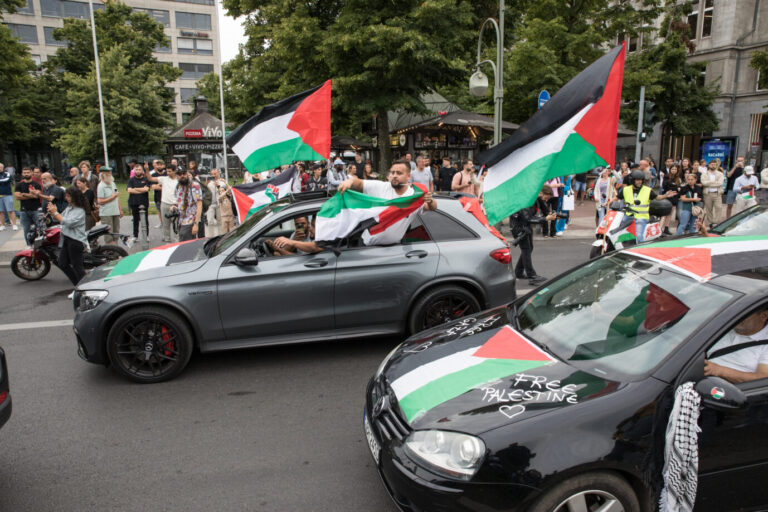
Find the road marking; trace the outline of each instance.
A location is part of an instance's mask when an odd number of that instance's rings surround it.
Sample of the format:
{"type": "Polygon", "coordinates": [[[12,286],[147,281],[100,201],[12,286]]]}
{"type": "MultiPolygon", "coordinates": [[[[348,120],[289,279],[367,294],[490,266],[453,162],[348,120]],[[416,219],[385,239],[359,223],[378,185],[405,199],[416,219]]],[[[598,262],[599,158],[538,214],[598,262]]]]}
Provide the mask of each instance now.
{"type": "Polygon", "coordinates": [[[0,324],[0,331],[7,331],[31,329],[49,328],[58,327],[65,327],[73,325],[73,320],[58,320],[52,321],[32,322],[8,324],[0,324]]]}

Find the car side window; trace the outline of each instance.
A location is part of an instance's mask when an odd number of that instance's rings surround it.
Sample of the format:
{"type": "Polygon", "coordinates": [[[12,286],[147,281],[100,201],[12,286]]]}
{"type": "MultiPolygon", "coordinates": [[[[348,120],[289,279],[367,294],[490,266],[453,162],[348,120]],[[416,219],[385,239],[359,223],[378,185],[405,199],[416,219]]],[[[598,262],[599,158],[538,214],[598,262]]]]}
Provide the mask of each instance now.
{"type": "Polygon", "coordinates": [[[705,374],[723,378],[742,387],[761,380],[764,386],[768,381],[768,335],[768,305],[763,304],[747,313],[737,323],[706,350],[705,374]]]}
{"type": "Polygon", "coordinates": [[[304,252],[291,248],[280,250],[274,244],[281,238],[296,241],[314,241],[314,223],[317,211],[312,212],[303,212],[281,220],[271,225],[258,235],[252,239],[249,245],[253,249],[257,251],[259,257],[264,258],[295,256],[304,255],[304,252]]]}
{"type": "Polygon", "coordinates": [[[446,214],[439,211],[425,211],[421,213],[421,217],[433,240],[438,242],[458,240],[476,239],[477,235],[467,228],[446,214]]]}
{"type": "Polygon", "coordinates": [[[402,238],[399,244],[409,244],[432,241],[430,234],[425,227],[420,214],[413,217],[413,218],[406,232],[402,238]]]}

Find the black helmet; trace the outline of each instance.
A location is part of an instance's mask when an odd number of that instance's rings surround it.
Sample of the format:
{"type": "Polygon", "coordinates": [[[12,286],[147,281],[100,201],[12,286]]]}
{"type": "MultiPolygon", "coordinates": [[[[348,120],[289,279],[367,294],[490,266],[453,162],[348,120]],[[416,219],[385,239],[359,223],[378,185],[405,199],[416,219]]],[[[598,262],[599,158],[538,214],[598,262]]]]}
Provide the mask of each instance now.
{"type": "Polygon", "coordinates": [[[637,180],[645,180],[645,175],[643,171],[639,170],[633,170],[631,174],[631,179],[633,182],[637,180]]]}

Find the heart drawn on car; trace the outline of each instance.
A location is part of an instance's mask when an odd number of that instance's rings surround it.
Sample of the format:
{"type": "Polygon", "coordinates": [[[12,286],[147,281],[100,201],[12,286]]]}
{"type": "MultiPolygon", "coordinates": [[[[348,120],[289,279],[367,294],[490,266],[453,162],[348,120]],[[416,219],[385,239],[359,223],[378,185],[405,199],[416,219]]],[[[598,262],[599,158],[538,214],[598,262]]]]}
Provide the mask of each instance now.
{"type": "Polygon", "coordinates": [[[499,411],[510,419],[511,419],[525,412],[525,406],[521,405],[503,405],[499,407],[499,411]]]}

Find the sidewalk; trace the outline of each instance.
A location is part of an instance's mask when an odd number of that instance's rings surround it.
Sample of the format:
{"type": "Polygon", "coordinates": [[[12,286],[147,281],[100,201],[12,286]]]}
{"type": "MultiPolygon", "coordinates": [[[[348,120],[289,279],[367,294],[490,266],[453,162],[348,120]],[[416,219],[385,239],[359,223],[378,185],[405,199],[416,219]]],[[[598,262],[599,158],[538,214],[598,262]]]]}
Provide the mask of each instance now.
{"type": "MultiPolygon", "coordinates": [[[[564,238],[567,239],[595,239],[595,217],[596,209],[593,201],[585,201],[583,205],[579,206],[577,202],[576,210],[572,211],[570,215],[570,221],[567,228],[564,232],[563,236],[555,238],[547,238],[543,236],[535,229],[534,239],[544,241],[553,241],[564,238]]],[[[502,232],[510,241],[512,238],[509,229],[508,218],[502,221],[503,226],[502,232]]]]}

